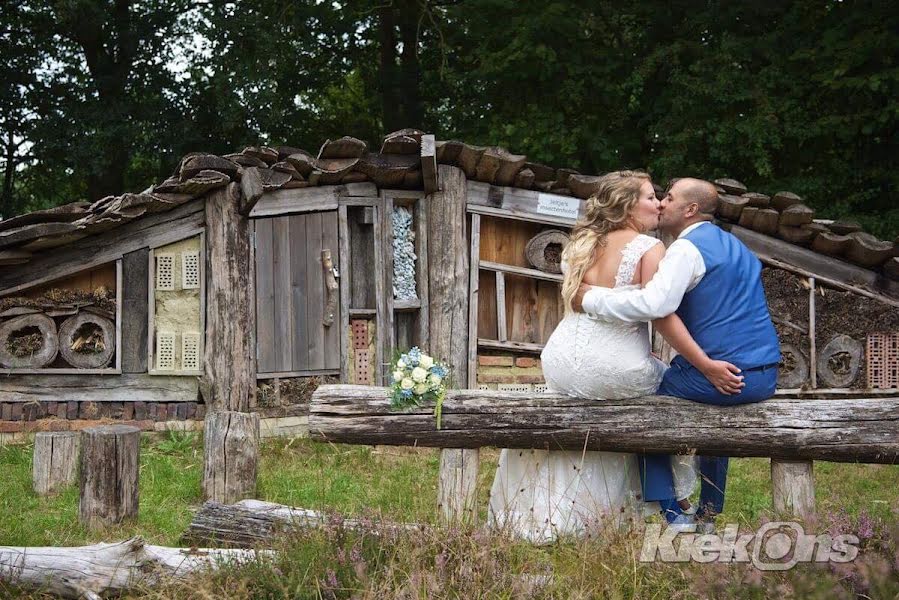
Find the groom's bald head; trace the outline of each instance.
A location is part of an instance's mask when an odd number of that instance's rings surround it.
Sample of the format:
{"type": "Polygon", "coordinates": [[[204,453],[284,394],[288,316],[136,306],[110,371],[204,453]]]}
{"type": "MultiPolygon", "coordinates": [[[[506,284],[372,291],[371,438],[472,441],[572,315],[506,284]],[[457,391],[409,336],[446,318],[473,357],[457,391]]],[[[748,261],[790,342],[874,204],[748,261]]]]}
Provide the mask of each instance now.
{"type": "Polygon", "coordinates": [[[670,187],[661,204],[660,229],[666,233],[676,236],[685,228],[690,225],[699,222],[712,220],[716,211],[718,202],[718,192],[714,185],[707,181],[694,178],[682,178],[676,180],[670,187]]]}

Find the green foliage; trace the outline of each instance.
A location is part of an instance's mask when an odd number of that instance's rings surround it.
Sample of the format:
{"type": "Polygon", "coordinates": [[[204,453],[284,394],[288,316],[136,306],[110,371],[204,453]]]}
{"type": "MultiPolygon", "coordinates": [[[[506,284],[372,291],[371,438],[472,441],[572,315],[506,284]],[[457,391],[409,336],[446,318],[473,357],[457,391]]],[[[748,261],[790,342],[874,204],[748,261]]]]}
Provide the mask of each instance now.
{"type": "Polygon", "coordinates": [[[190,3],[185,0],[112,1],[106,0],[13,1],[0,4],[0,79],[12,83],[0,89],[0,167],[11,183],[0,210],[6,213],[143,187],[168,175],[188,151],[230,152],[255,143],[299,145],[313,152],[324,139],[350,133],[378,147],[382,133],[403,126],[422,127],[443,137],[504,146],[534,160],[594,173],[627,167],[647,168],[661,182],[673,176],[733,177],[762,192],[788,189],[805,196],[821,217],[858,218],[886,239],[899,234],[899,135],[899,13],[888,3],[810,2],[740,4],[691,0],[683,2],[621,2],[474,0],[447,2],[348,0],[334,3],[244,0],[227,3],[190,3]]]}

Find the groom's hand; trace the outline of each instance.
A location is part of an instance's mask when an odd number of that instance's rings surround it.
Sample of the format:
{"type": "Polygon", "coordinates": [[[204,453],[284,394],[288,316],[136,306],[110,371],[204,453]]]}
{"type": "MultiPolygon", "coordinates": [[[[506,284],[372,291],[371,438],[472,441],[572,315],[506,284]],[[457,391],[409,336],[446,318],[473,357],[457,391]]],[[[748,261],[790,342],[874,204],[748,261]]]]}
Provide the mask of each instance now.
{"type": "Polygon", "coordinates": [[[572,306],[574,311],[579,312],[584,312],[582,303],[583,303],[584,296],[592,287],[582,282],[579,287],[577,291],[572,299],[572,306]]]}
{"type": "Polygon", "coordinates": [[[738,374],[742,371],[737,367],[729,362],[718,360],[710,360],[708,364],[703,370],[703,374],[719,392],[725,395],[731,395],[740,393],[745,384],[743,381],[744,376],[738,374]]]}

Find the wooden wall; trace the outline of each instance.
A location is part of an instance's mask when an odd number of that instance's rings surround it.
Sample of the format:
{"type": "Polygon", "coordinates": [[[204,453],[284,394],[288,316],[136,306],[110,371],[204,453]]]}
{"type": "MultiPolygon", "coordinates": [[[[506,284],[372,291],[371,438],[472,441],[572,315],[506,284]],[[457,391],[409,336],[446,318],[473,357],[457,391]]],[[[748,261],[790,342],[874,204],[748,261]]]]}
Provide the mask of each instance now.
{"type": "MultiPolygon", "coordinates": [[[[505,274],[506,323],[509,341],[544,344],[564,314],[560,293],[560,286],[556,282],[535,280],[530,278],[505,274]]],[[[546,229],[559,229],[557,226],[486,216],[481,216],[480,260],[533,269],[524,256],[526,244],[533,236],[546,229]]],[[[483,270],[479,274],[478,337],[497,339],[496,281],[494,272],[483,270]]]]}

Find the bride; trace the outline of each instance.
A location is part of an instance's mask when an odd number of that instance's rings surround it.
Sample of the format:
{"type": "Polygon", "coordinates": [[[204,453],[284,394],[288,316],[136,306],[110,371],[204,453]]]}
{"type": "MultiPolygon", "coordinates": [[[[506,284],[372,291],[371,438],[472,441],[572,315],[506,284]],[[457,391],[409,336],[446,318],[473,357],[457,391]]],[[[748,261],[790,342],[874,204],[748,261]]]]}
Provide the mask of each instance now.
{"type": "MultiPolygon", "coordinates": [[[[549,391],[585,398],[621,399],[654,394],[667,366],[652,355],[647,323],[602,322],[572,310],[572,300],[581,283],[623,290],[641,286],[652,278],[665,251],[660,241],[643,233],[657,228],[660,210],[649,175],[635,171],[618,171],[602,176],[595,194],[587,200],[586,213],[573,229],[570,242],[564,250],[562,297],[567,312],[545,346],[541,356],[545,380],[549,391]]],[[[642,515],[646,504],[640,500],[640,485],[637,458],[632,454],[593,451],[529,450],[502,449],[490,497],[489,522],[533,542],[549,542],[561,534],[580,534],[602,525],[605,519],[619,520],[642,515]]],[[[692,458],[672,461],[678,498],[688,498],[696,483],[692,458]]],[[[676,314],[653,322],[657,330],[676,347],[677,337],[690,336],[676,314]]]]}

